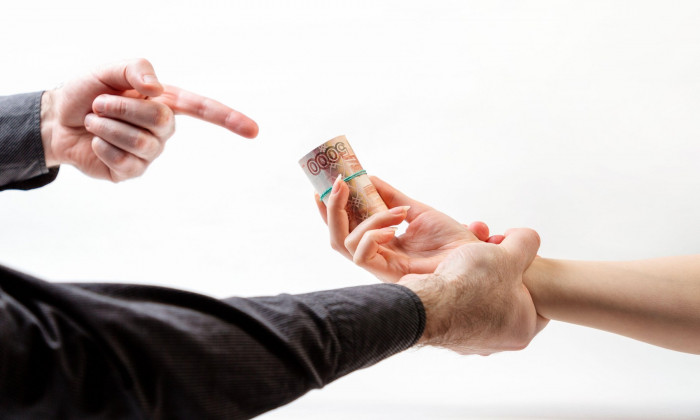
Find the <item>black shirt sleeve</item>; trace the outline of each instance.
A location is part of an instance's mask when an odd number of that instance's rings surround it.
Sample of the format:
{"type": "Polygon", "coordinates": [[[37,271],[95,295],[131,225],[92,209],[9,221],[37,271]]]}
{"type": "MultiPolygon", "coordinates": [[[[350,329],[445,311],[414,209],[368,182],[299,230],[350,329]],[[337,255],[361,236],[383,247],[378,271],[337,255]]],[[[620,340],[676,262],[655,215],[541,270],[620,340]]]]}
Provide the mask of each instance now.
{"type": "Polygon", "coordinates": [[[26,190],[40,187],[51,182],[57,177],[58,167],[49,169],[46,166],[40,128],[41,97],[43,92],[30,93],[8,96],[0,96],[0,190],[11,189],[19,189],[26,190]]]}
{"type": "Polygon", "coordinates": [[[389,283],[295,295],[281,295],[273,297],[216,299],[192,293],[159,287],[121,284],[50,284],[0,266],[0,418],[101,418],[228,419],[249,418],[289,402],[348,373],[371,365],[413,345],[423,333],[425,313],[420,299],[407,288],[389,283]]]}

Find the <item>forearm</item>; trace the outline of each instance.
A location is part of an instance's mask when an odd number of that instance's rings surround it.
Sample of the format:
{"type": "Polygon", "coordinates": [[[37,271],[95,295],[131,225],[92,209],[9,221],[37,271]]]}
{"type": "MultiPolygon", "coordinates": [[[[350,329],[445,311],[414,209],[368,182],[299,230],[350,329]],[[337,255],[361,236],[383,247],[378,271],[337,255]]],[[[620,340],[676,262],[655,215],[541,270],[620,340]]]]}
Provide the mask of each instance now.
{"type": "Polygon", "coordinates": [[[531,294],[539,313],[547,318],[601,329],[674,350],[700,354],[700,256],[684,256],[625,262],[592,262],[557,260],[538,258],[526,273],[525,283],[531,294]]]}
{"type": "Polygon", "coordinates": [[[157,287],[117,284],[51,284],[0,267],[0,375],[0,418],[19,413],[27,417],[59,413],[76,418],[94,416],[117,418],[248,418],[284,404],[349,372],[371,365],[412,345],[422,331],[420,303],[410,291],[395,285],[376,285],[307,294],[256,298],[233,298],[222,301],[191,293],[157,287]]]}

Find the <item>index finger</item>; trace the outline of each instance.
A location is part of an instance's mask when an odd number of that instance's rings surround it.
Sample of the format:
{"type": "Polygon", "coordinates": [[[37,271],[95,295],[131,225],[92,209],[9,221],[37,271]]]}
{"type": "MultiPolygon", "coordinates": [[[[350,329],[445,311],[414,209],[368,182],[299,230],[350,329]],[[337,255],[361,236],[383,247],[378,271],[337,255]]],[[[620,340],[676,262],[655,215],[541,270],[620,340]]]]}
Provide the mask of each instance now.
{"type": "Polygon", "coordinates": [[[402,206],[410,206],[406,220],[409,223],[422,213],[432,208],[422,203],[407,196],[386,182],[375,176],[370,177],[372,183],[375,187],[388,208],[392,208],[402,206]]]}
{"type": "Polygon", "coordinates": [[[245,115],[217,101],[179,88],[174,86],[165,85],[165,89],[162,95],[150,99],[164,104],[171,108],[175,114],[184,114],[225,128],[237,134],[247,138],[253,138],[257,136],[258,132],[258,125],[251,119],[245,115]]]}

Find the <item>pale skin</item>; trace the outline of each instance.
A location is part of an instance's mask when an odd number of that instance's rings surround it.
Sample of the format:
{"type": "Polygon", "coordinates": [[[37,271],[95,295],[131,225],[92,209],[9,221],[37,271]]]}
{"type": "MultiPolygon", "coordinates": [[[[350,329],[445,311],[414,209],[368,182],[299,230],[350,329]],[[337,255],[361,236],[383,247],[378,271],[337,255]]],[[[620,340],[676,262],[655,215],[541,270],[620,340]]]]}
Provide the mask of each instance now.
{"type": "MultiPolygon", "coordinates": [[[[548,318],[608,331],[678,351],[700,354],[700,255],[635,261],[617,262],[585,262],[534,258],[522,277],[524,287],[534,303],[538,314],[537,331],[544,327],[548,318]]],[[[335,186],[337,193],[329,195],[328,206],[316,200],[320,212],[329,227],[332,247],[384,281],[404,283],[416,274],[429,272],[437,267],[449,252],[463,244],[483,241],[492,246],[506,243],[509,234],[490,236],[488,228],[484,223],[476,222],[465,227],[447,216],[406,196],[380,179],[373,177],[372,181],[390,209],[372,216],[350,233],[344,212],[349,188],[343,182],[335,186]],[[405,220],[410,223],[404,235],[396,236],[390,227],[405,220]],[[406,205],[412,206],[408,211],[396,209],[406,205]]],[[[509,265],[506,259],[500,262],[505,266],[509,265]]],[[[510,249],[517,253],[517,246],[510,249]]],[[[516,299],[512,304],[520,306],[516,299]]]]}
{"type": "MultiPolygon", "coordinates": [[[[454,227],[452,219],[416,202],[412,209],[403,207],[382,222],[409,217],[417,237],[428,236],[441,231],[445,240],[445,227],[451,227],[451,242],[447,245],[435,242],[430,244],[404,242],[396,251],[405,257],[412,257],[417,251],[425,254],[419,259],[403,258],[405,274],[414,273],[403,277],[399,282],[415,291],[424,304],[427,322],[421,343],[446,347],[461,353],[489,354],[498,351],[523,348],[544,325],[522,280],[523,273],[535,256],[539,245],[539,238],[534,231],[523,229],[506,233],[501,246],[481,242],[465,227],[458,224],[454,227]],[[502,274],[497,280],[491,275],[495,270],[502,274]],[[482,311],[486,300],[490,311],[482,311]]],[[[42,96],[41,129],[47,167],[70,163],[88,175],[117,182],[141,175],[152,161],[162,152],[165,142],[174,133],[174,115],[182,113],[222,126],[244,137],[254,137],[258,131],[257,125],[246,116],[218,102],[175,87],[160,84],[150,63],[140,59],[108,66],[75,80],[56,90],[47,92],[42,96]]],[[[390,277],[397,264],[387,264],[383,271],[390,277]]],[[[362,249],[367,245],[360,243],[355,249],[362,249]]],[[[333,213],[331,221],[341,220],[333,213]]],[[[396,200],[401,201],[404,197],[397,195],[396,200]]]]}
{"type": "Polygon", "coordinates": [[[522,281],[523,274],[536,255],[540,237],[531,229],[514,229],[503,235],[501,245],[484,242],[488,237],[488,228],[482,223],[473,224],[474,231],[426,205],[408,197],[374,176],[372,180],[390,210],[375,215],[361,223],[351,233],[345,208],[349,193],[347,185],[341,180],[336,181],[330,194],[327,208],[316,198],[321,214],[330,226],[331,246],[384,281],[401,284],[413,290],[422,300],[426,313],[426,329],[419,343],[444,347],[462,354],[476,354],[487,355],[498,351],[523,349],[548,321],[537,314],[531,296],[522,281]],[[410,224],[405,234],[397,237],[391,226],[399,223],[406,219],[410,224]]]}
{"type": "Polygon", "coordinates": [[[398,283],[414,291],[422,301],[426,314],[426,327],[418,344],[443,347],[464,355],[471,354],[488,355],[496,352],[524,349],[548,321],[537,314],[531,296],[522,281],[524,272],[535,257],[539,244],[539,236],[531,229],[513,229],[507,232],[501,245],[475,241],[460,246],[448,254],[437,266],[433,274],[409,274],[402,277],[398,283]]]}
{"type": "MultiPolygon", "coordinates": [[[[400,283],[414,290],[424,302],[428,321],[421,343],[445,346],[459,352],[484,354],[525,347],[550,318],[606,330],[671,349],[700,354],[700,255],[625,262],[584,262],[534,258],[540,240],[533,231],[521,229],[490,237],[487,225],[477,222],[465,226],[426,205],[409,198],[382,181],[374,178],[374,183],[391,209],[373,216],[350,232],[344,205],[347,200],[347,185],[338,182],[329,199],[328,209],[317,200],[322,215],[329,225],[332,247],[385,281],[400,283]],[[390,227],[404,220],[410,222],[406,234],[397,237],[390,227]]],[[[41,130],[47,167],[71,164],[90,176],[118,182],[141,175],[160,153],[175,130],[174,114],[185,114],[223,127],[241,136],[251,138],[257,136],[258,126],[253,120],[217,101],[159,82],[148,60],[138,59],[107,66],[42,95],[41,130]]]]}
{"type": "Polygon", "coordinates": [[[185,114],[221,126],[243,137],[252,138],[258,134],[258,126],[253,120],[221,103],[174,86],[164,85],[160,83],[151,64],[145,59],[136,59],[105,66],[87,75],[69,82],[57,89],[45,92],[42,97],[41,112],[41,130],[47,168],[69,163],[91,177],[119,182],[143,174],[152,161],[160,155],[168,138],[175,132],[175,114],[185,114]]]}
{"type": "Polygon", "coordinates": [[[530,291],[539,313],[548,318],[604,330],[670,349],[700,355],[700,255],[691,255],[632,261],[608,262],[559,260],[538,258],[526,272],[525,283],[530,291]]]}

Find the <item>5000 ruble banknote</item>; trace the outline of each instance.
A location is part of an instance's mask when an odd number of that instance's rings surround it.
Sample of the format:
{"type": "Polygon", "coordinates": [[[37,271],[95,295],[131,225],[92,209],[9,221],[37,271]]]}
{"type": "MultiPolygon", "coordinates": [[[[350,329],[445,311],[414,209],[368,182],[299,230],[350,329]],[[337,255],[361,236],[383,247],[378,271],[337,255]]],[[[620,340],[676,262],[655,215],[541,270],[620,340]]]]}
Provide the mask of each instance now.
{"type": "Polygon", "coordinates": [[[353,150],[345,136],[339,136],[322,144],[303,157],[299,162],[303,170],[320,196],[323,202],[327,203],[333,183],[340,174],[351,189],[346,209],[349,216],[351,230],[364,220],[373,214],[388,209],[359,162],[353,150]]]}

